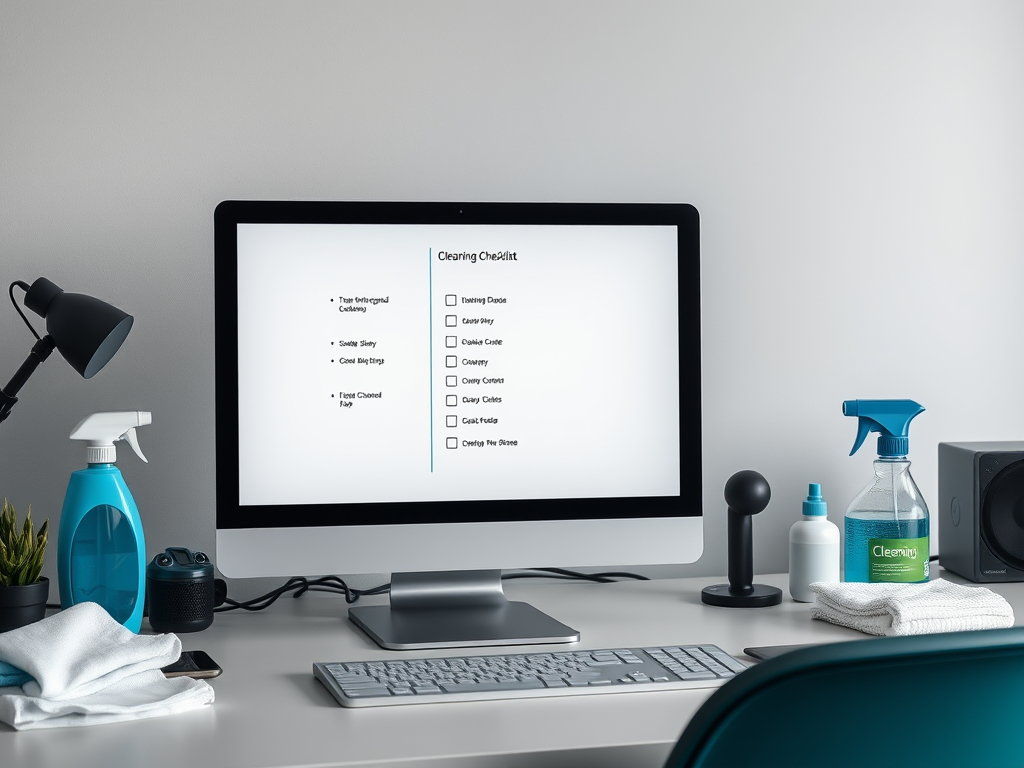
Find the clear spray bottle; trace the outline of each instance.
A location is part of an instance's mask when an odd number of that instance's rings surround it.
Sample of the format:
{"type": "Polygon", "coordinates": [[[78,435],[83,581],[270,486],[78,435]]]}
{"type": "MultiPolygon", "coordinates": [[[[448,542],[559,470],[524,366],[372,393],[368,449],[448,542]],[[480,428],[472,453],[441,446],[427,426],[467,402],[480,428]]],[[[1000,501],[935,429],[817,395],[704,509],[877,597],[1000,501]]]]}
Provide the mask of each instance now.
{"type": "Polygon", "coordinates": [[[843,415],[859,418],[858,433],[850,456],[859,449],[870,432],[879,432],[873,481],[850,503],[845,516],[845,551],[844,580],[848,582],[926,582],[929,578],[929,514],[927,506],[910,472],[908,431],[911,420],[926,409],[912,400],[850,400],[843,403],[843,415]]]}

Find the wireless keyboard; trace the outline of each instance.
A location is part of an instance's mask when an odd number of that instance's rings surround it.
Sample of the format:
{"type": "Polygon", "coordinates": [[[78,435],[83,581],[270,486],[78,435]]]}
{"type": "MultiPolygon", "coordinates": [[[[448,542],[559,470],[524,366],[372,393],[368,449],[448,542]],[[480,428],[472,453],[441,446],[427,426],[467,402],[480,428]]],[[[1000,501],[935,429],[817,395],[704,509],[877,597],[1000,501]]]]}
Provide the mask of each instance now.
{"type": "Polygon", "coordinates": [[[313,672],[343,707],[358,707],[460,701],[558,696],[638,691],[675,690],[718,686],[747,667],[715,645],[683,645],[632,649],[628,648],[596,650],[354,662],[314,663],[313,672]]]}

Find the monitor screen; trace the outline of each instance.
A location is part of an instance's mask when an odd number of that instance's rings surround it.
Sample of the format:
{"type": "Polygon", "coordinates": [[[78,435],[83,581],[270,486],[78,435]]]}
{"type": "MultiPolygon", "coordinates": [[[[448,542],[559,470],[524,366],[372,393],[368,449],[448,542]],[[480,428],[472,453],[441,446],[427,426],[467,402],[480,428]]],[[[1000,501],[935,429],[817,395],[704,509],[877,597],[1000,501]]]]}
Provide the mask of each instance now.
{"type": "Polygon", "coordinates": [[[701,550],[701,457],[699,233],[697,211],[686,204],[395,203],[227,201],[215,213],[218,565],[226,575],[314,574],[682,562],[695,560],[701,550]],[[675,536],[674,546],[615,542],[622,535],[675,536]],[[253,563],[265,545],[278,552],[276,565],[253,563]],[[297,562],[286,552],[307,545],[297,562]],[[412,554],[427,541],[436,552],[412,554]],[[337,540],[340,551],[324,546],[324,537],[337,540]]]}

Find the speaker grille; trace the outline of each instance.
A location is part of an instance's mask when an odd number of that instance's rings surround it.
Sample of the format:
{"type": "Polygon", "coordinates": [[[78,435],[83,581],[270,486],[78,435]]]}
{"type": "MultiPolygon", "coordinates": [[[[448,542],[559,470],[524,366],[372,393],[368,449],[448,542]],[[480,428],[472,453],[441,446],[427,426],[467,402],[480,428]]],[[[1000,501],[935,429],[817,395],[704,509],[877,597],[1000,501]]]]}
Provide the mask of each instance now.
{"type": "Polygon", "coordinates": [[[167,581],[151,579],[148,583],[149,589],[150,624],[156,629],[160,630],[162,625],[174,625],[212,621],[214,602],[214,584],[212,579],[180,581],[167,581]]]}
{"type": "Polygon", "coordinates": [[[982,536],[984,541],[997,556],[1007,564],[1020,570],[1024,570],[1024,460],[1006,466],[991,481],[984,490],[981,508],[982,536]]]}

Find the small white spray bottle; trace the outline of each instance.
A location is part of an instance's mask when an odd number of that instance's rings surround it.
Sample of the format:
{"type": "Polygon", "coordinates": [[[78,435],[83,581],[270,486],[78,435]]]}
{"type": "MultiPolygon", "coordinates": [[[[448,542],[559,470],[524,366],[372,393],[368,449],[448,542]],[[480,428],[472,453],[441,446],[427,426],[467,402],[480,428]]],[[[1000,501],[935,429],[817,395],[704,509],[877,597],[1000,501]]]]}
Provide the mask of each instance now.
{"type": "Polygon", "coordinates": [[[820,484],[810,483],[807,499],[803,503],[803,517],[791,527],[789,541],[789,591],[794,600],[801,602],[814,602],[815,594],[808,585],[818,581],[838,582],[840,578],[840,533],[838,527],[827,519],[827,506],[821,494],[820,484]]]}

